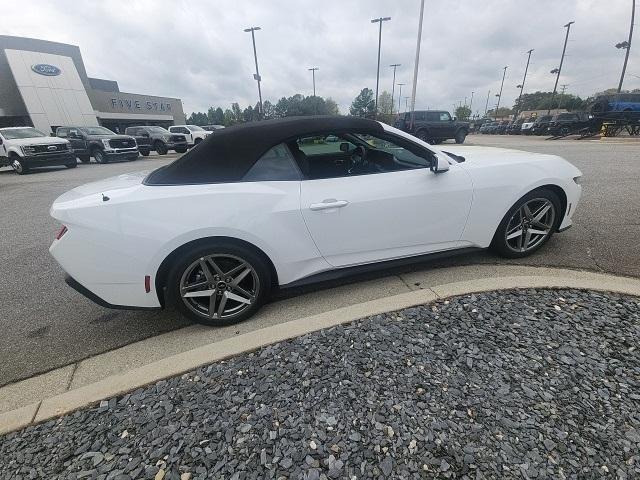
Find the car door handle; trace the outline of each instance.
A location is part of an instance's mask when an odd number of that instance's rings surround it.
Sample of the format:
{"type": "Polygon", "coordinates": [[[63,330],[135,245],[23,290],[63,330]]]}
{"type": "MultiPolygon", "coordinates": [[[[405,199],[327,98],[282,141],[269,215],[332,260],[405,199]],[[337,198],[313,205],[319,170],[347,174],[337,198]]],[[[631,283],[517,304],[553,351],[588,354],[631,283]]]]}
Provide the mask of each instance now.
{"type": "Polygon", "coordinates": [[[341,208],[347,206],[349,202],[345,200],[327,199],[320,203],[311,204],[309,208],[313,211],[316,211],[337,208],[341,208]]]}

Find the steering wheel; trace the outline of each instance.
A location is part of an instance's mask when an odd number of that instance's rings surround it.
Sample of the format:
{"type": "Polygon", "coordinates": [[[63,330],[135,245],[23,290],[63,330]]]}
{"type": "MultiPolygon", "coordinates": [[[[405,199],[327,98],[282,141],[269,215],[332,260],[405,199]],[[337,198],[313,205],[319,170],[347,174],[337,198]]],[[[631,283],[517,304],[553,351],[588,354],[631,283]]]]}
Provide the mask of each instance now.
{"type": "Polygon", "coordinates": [[[348,170],[348,174],[353,173],[359,169],[363,168],[366,164],[366,151],[365,147],[360,145],[361,146],[356,146],[355,150],[352,153],[349,158],[348,170]]]}

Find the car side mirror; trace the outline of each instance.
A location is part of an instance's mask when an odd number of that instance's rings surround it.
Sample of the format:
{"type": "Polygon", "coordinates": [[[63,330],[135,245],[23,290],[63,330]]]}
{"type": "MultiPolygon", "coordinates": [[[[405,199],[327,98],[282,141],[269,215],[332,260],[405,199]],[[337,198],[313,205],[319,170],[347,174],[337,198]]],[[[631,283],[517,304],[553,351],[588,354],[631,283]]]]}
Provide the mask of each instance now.
{"type": "Polygon", "coordinates": [[[349,150],[349,143],[347,142],[342,142],[340,145],[340,151],[343,152],[347,153],[349,150]]]}
{"type": "Polygon", "coordinates": [[[451,121],[457,121],[457,116],[456,118],[455,116],[451,118],[451,121]]]}
{"type": "Polygon", "coordinates": [[[434,156],[430,168],[431,171],[436,174],[445,172],[449,170],[449,162],[445,159],[438,156],[434,156]]]}

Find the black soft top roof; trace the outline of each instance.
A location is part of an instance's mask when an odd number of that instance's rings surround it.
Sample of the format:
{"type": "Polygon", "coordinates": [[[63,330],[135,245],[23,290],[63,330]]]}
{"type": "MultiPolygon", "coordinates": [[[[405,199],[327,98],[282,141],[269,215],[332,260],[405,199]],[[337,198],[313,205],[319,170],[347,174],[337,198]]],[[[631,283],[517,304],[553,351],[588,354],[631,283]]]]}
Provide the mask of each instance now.
{"type": "Polygon", "coordinates": [[[306,116],[304,117],[290,117],[249,123],[217,130],[195,148],[175,161],[152,172],[143,182],[147,185],[171,185],[232,182],[240,181],[259,158],[273,146],[296,137],[318,133],[341,133],[346,132],[369,133],[383,133],[383,128],[379,122],[357,117],[335,116],[306,116]]]}

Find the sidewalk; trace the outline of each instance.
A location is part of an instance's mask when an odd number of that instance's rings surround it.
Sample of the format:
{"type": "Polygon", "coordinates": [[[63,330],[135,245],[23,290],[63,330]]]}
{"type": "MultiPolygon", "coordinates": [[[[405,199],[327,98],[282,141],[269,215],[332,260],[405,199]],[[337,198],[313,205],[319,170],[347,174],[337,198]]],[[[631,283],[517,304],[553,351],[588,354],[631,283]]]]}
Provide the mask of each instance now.
{"type": "Polygon", "coordinates": [[[463,291],[488,290],[514,284],[600,283],[597,288],[640,292],[640,281],[564,270],[564,276],[510,276],[460,282],[402,294],[376,308],[361,306],[350,314],[367,318],[343,325],[346,311],[333,312],[304,326],[292,321],[281,335],[261,335],[264,347],[245,344],[247,352],[213,364],[201,355],[202,367],[27,429],[0,437],[0,477],[17,478],[197,479],[212,478],[454,478],[484,476],[506,478],[555,478],[595,474],[629,479],[640,475],[640,398],[639,392],[640,358],[636,340],[640,326],[640,300],[636,297],[570,289],[551,290],[547,288],[495,291],[450,297],[463,291]],[[421,304],[384,314],[403,302],[421,304]]]}

